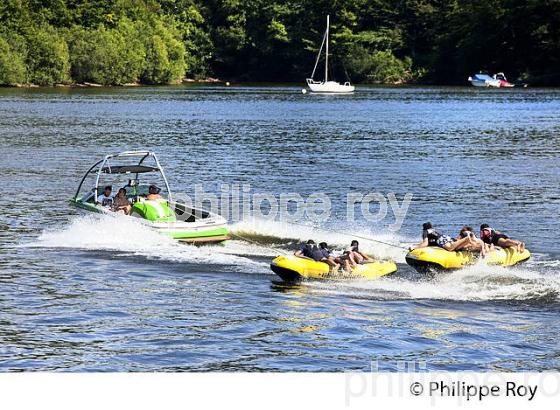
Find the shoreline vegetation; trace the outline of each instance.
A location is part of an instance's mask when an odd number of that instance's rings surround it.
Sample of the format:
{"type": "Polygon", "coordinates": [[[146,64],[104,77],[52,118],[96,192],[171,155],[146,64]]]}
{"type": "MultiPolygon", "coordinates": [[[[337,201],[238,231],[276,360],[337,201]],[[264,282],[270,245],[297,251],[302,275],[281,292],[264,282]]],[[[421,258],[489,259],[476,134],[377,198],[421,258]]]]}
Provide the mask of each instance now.
{"type": "Polygon", "coordinates": [[[279,83],[304,81],[313,66],[322,35],[326,13],[331,15],[332,67],[331,77],[343,81],[350,79],[357,84],[382,84],[465,85],[468,76],[480,71],[505,72],[510,80],[535,86],[560,86],[560,2],[556,0],[448,0],[353,0],[342,2],[319,0],[3,0],[0,4],[0,86],[32,87],[41,86],[91,87],[177,84],[194,82],[219,84],[221,79],[239,83],[256,82],[279,83]]]}
{"type": "Polygon", "coordinates": [[[104,84],[88,82],[76,83],[73,82],[69,83],[60,83],[43,85],[28,83],[0,84],[0,88],[91,88],[114,87],[140,87],[152,85],[175,85],[198,84],[225,84],[229,85],[228,81],[210,77],[202,79],[183,78],[180,82],[159,84],[144,84],[139,82],[120,84],[104,84]]]}

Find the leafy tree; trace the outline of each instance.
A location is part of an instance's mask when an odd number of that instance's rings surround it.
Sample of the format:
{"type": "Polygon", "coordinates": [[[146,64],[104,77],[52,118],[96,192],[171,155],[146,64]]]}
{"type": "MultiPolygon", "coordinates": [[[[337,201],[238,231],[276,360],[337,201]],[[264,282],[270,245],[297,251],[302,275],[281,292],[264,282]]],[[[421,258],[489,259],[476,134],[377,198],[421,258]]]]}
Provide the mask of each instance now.
{"type": "Polygon", "coordinates": [[[25,83],[26,79],[26,68],[22,55],[13,49],[7,41],[0,35],[0,85],[14,85],[20,83],[25,83]]]}
{"type": "Polygon", "coordinates": [[[72,81],[92,81],[107,84],[121,84],[134,81],[156,84],[180,81],[186,74],[193,78],[214,75],[242,80],[291,81],[303,79],[310,71],[320,44],[327,14],[331,15],[331,48],[334,76],[342,80],[347,71],[355,81],[393,82],[426,81],[440,83],[464,83],[467,76],[479,70],[506,71],[510,78],[518,78],[536,84],[560,84],[560,0],[550,0],[357,0],[345,1],[315,0],[2,0],[0,4],[0,33],[6,41],[2,43],[3,78],[10,77],[21,79],[21,58],[25,66],[26,80],[42,84],[72,81]]]}
{"type": "Polygon", "coordinates": [[[163,84],[179,82],[183,79],[186,70],[185,55],[186,54],[184,46],[177,38],[177,34],[174,30],[169,28],[159,20],[154,26],[146,29],[145,45],[146,49],[146,57],[141,77],[142,82],[150,84],[163,84]]]}
{"type": "Polygon", "coordinates": [[[78,82],[92,82],[107,85],[120,85],[138,81],[145,56],[144,45],[137,39],[138,33],[133,24],[124,18],[115,29],[110,29],[100,26],[96,29],[84,29],[76,27],[71,30],[68,35],[70,48],[70,57],[72,78],[78,82]]]}
{"type": "Polygon", "coordinates": [[[28,50],[26,62],[29,72],[29,78],[30,82],[40,85],[51,85],[59,83],[67,83],[70,79],[70,69],[68,47],[65,41],[56,30],[50,27],[41,27],[33,30],[27,34],[28,50]]]}

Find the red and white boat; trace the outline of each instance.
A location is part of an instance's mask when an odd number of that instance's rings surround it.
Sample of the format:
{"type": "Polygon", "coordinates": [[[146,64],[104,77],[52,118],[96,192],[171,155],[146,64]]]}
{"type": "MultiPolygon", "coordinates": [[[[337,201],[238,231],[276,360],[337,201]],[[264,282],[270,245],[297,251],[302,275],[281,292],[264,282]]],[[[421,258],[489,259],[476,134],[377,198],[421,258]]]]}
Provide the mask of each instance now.
{"type": "Polygon", "coordinates": [[[503,72],[501,72],[490,76],[487,74],[480,73],[468,78],[468,80],[473,86],[478,87],[508,88],[514,87],[514,84],[508,82],[503,72]]]}

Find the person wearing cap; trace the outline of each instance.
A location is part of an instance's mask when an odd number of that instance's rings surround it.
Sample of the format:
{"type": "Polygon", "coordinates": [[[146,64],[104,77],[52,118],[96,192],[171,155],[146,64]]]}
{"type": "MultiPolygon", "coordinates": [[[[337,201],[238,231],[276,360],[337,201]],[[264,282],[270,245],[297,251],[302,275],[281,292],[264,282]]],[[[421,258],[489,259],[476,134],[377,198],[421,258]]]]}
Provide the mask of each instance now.
{"type": "Polygon", "coordinates": [[[112,191],[112,187],[110,186],[105,186],[103,194],[99,195],[97,198],[96,202],[104,207],[112,207],[113,205],[113,199],[111,196],[112,191]]]}
{"type": "Polygon", "coordinates": [[[150,185],[149,188],[149,193],[146,197],[147,200],[159,200],[163,199],[161,195],[159,195],[160,189],[155,185],[150,185]]]}

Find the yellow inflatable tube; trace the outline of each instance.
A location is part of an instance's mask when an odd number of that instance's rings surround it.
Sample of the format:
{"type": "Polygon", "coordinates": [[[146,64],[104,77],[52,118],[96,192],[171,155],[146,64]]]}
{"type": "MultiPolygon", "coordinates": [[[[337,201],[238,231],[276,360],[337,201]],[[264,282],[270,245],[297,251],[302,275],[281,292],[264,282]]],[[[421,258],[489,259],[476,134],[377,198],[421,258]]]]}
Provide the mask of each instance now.
{"type": "MultiPolygon", "coordinates": [[[[427,247],[413,250],[406,255],[406,262],[420,272],[450,269],[458,269],[477,262],[480,254],[467,251],[448,251],[439,247],[427,247]]],[[[482,260],[485,264],[490,265],[511,266],[526,260],[531,256],[530,252],[526,249],[521,254],[514,248],[501,248],[497,247],[492,251],[482,260]]]]}
{"type": "Polygon", "coordinates": [[[352,272],[343,272],[329,273],[329,266],[323,262],[317,262],[311,259],[299,257],[293,255],[277,256],[271,263],[271,270],[285,281],[298,281],[306,279],[329,280],[360,279],[372,280],[392,273],[397,270],[397,265],[391,261],[376,261],[357,265],[352,272]]]}

